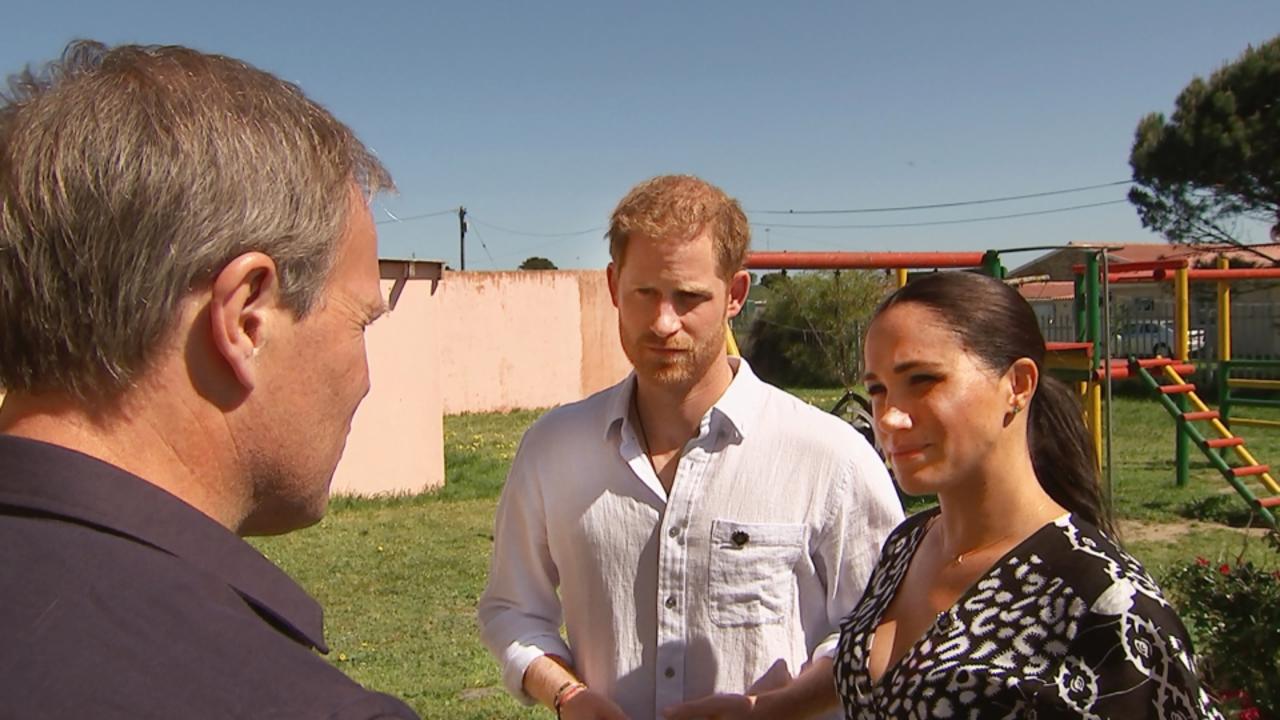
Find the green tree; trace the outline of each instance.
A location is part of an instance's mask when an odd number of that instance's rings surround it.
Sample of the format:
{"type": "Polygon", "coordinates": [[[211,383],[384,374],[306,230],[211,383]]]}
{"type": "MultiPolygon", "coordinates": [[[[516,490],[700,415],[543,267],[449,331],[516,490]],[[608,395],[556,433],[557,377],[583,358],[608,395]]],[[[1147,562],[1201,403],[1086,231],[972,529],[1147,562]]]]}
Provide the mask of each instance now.
{"type": "Polygon", "coordinates": [[[559,268],[550,260],[546,258],[538,256],[531,256],[523,261],[520,265],[518,269],[523,270],[555,270],[559,268]]]}
{"type": "Polygon", "coordinates": [[[1222,242],[1247,247],[1236,238],[1240,220],[1257,220],[1272,226],[1271,236],[1280,240],[1280,36],[1257,47],[1249,47],[1239,58],[1215,71],[1207,81],[1196,76],[1178,96],[1172,118],[1151,112],[1138,123],[1130,159],[1135,185],[1128,194],[1145,227],[1158,231],[1175,243],[1222,242]]]}
{"type": "Polygon", "coordinates": [[[744,353],[760,376],[776,384],[851,387],[856,384],[860,373],[862,333],[865,321],[888,290],[887,279],[882,274],[869,271],[835,271],[767,275],[769,283],[762,283],[763,306],[753,322],[744,353]]]}

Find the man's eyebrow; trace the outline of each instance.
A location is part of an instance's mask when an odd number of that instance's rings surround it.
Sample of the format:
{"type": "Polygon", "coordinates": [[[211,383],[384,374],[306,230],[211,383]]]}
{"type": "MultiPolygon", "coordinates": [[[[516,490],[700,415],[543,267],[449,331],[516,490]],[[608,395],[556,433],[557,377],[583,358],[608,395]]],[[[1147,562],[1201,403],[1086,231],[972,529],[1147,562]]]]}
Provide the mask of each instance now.
{"type": "Polygon", "coordinates": [[[714,294],[714,289],[707,285],[698,283],[690,283],[686,284],[678,284],[675,288],[676,292],[694,295],[710,295],[714,294]]]}

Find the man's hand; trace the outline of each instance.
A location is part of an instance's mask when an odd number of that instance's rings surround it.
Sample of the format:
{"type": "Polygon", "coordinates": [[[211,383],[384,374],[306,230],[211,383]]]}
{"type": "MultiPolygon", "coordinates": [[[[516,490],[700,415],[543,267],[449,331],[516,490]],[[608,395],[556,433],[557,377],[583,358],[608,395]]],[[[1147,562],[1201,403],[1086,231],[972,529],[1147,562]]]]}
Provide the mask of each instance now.
{"type": "Polygon", "coordinates": [[[775,665],[743,694],[718,694],[666,708],[663,715],[668,720],[794,720],[813,717],[833,709],[839,702],[834,683],[831,658],[823,657],[812,662],[793,679],[783,666],[775,665]]]}
{"type": "Polygon", "coordinates": [[[561,720],[629,720],[620,708],[606,697],[589,689],[585,689],[575,693],[561,704],[560,716],[561,720]]]}
{"type": "Polygon", "coordinates": [[[764,720],[769,716],[758,711],[757,697],[753,695],[725,694],[718,694],[666,708],[663,712],[664,717],[668,720],[764,720]]]}

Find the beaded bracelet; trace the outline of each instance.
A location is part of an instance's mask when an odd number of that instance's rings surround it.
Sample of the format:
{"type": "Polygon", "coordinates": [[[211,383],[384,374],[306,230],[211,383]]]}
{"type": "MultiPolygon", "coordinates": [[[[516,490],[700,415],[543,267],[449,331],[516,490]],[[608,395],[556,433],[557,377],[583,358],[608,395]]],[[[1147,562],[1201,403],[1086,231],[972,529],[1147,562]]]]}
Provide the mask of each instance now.
{"type": "Polygon", "coordinates": [[[568,699],[564,696],[576,689],[586,690],[586,685],[576,680],[570,680],[561,685],[557,690],[553,698],[553,707],[556,713],[557,720],[561,719],[561,711],[563,702],[568,699]]]}

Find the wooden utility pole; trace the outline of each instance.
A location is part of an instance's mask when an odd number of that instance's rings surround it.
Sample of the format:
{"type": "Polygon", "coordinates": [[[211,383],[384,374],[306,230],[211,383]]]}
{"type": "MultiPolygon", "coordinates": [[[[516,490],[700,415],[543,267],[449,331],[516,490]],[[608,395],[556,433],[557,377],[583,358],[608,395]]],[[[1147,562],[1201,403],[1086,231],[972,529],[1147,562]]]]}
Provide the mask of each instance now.
{"type": "Polygon", "coordinates": [[[460,237],[460,262],[459,267],[460,271],[466,270],[465,251],[465,238],[467,230],[466,211],[465,207],[461,206],[458,209],[460,237]]]}

